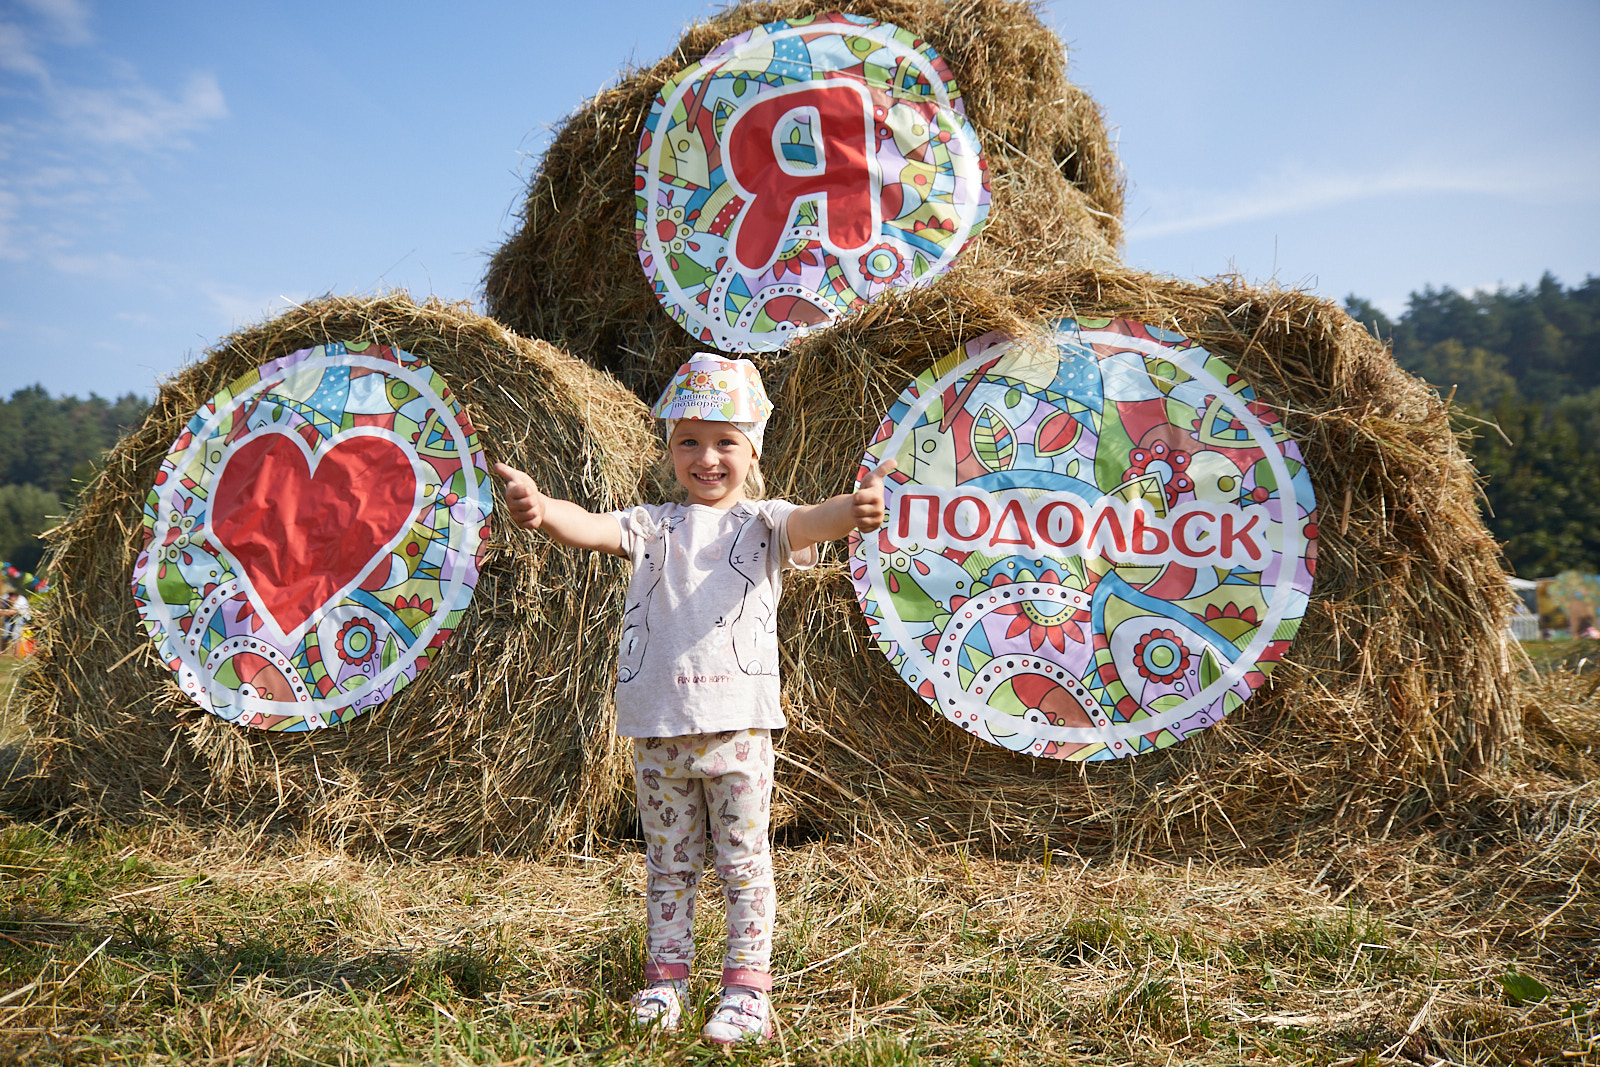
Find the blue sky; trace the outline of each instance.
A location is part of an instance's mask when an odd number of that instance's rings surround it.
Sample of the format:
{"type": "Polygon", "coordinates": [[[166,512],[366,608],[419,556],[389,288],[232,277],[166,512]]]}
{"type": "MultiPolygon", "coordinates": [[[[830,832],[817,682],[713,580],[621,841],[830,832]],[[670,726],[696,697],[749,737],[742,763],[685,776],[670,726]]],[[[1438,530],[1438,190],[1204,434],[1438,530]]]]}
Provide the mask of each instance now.
{"type": "MultiPolygon", "coordinates": [[[[672,48],[683,25],[714,8],[678,0],[429,4],[0,1],[0,395],[36,381],[55,393],[153,394],[155,384],[230,330],[308,296],[396,288],[476,300],[487,257],[503,238],[551,126],[631,63],[649,63],[672,48]]],[[[1547,269],[1571,285],[1600,270],[1600,6],[1589,0],[1489,3],[1056,3],[1044,10],[1069,47],[1072,75],[1107,109],[1130,180],[1128,263],[1185,278],[1231,271],[1340,298],[1353,290],[1398,313],[1408,292],[1430,285],[1468,289],[1534,282],[1547,269]]]]}

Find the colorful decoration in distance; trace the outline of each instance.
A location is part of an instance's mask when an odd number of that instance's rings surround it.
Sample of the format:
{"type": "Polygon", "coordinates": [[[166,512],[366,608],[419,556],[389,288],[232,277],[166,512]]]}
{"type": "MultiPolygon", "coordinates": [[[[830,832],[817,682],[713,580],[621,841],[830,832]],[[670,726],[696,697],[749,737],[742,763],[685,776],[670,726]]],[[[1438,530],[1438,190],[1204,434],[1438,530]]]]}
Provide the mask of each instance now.
{"type": "Polygon", "coordinates": [[[1016,341],[998,333],[977,338],[924,372],[899,396],[867,451],[860,474],[895,456],[899,468],[885,480],[889,517],[876,536],[851,536],[851,575],[870,628],[901,677],[945,716],[982,739],[1029,755],[1074,760],[1112,759],[1167,747],[1230,713],[1260,687],[1295,635],[1307,604],[1317,557],[1315,502],[1309,474],[1278,413],[1262,404],[1222,359],[1179,335],[1125,320],[1063,320],[1041,340],[1016,341]]]}
{"type": "Polygon", "coordinates": [[[196,413],[168,453],[145,504],[144,545],[133,570],[133,593],[144,624],[185,694],[203,708],[232,722],[273,731],[306,731],[345,723],[397,693],[423,669],[461,620],[475,587],[492,502],[478,436],[441,377],[420,359],[390,346],[331,343],[276,359],[232,382],[196,413]]]}
{"type": "Polygon", "coordinates": [[[1584,635],[1584,631],[1595,628],[1600,615],[1600,575],[1587,574],[1574,570],[1566,570],[1551,579],[1541,580],[1537,585],[1536,600],[1539,615],[1553,624],[1559,615],[1565,617],[1565,629],[1570,636],[1576,638],[1584,635]]]}
{"type": "Polygon", "coordinates": [[[928,44],[903,29],[859,16],[835,13],[772,22],[727,40],[663,86],[651,109],[635,160],[636,232],[640,260],[662,305],[696,338],[726,351],[771,351],[891,290],[931,282],[983,226],[989,207],[988,176],[980,145],[947,66],[928,44]]]}

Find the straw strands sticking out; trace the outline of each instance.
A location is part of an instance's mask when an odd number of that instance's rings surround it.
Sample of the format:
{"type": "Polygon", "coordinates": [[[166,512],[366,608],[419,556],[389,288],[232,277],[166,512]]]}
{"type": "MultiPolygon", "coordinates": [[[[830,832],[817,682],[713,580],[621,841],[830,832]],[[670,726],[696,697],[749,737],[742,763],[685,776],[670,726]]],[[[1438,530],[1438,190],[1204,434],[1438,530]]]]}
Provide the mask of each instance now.
{"type": "MultiPolygon", "coordinates": [[[[829,0],[775,0],[736,6],[688,29],[674,52],[647,69],[631,71],[568,117],[546,152],[521,209],[522,226],[494,255],[485,283],[489,313],[514,330],[561,344],[576,356],[610,371],[647,400],[653,400],[675,368],[700,344],[674,323],[657,301],[638,261],[634,233],[634,156],[654,97],[666,81],[728,38],[774,20],[837,11],[841,6],[829,0]]],[[[957,261],[957,269],[1114,264],[1121,235],[1123,180],[1100,109],[1086,94],[1066,80],[1062,43],[1040,20],[1037,5],[1016,0],[862,0],[845,6],[849,13],[891,23],[925,38],[949,65],[984,148],[994,197],[986,230],[957,261]]]]}
{"type": "Polygon", "coordinates": [[[1381,345],[1333,305],[1302,293],[1248,287],[1233,279],[1193,285],[1120,269],[1041,272],[992,289],[955,276],[873,307],[839,326],[803,340],[771,377],[776,409],[764,455],[770,493],[805,502],[849,488],[864,446],[890,403],[912,377],[965,341],[993,329],[1026,331],[1058,317],[1124,317],[1183,333],[1224,357],[1299,438],[1321,507],[1317,580],[1301,631],[1267,688],[1221,723],[1164,752],[1094,767],[1023,758],[970,738],[939,717],[899,679],[865,633],[841,557],[791,581],[782,606],[788,715],[780,786],[801,821],[827,831],[895,823],[934,837],[1029,851],[1050,843],[1087,850],[1239,852],[1304,846],[1332,827],[1379,833],[1428,817],[1464,779],[1496,765],[1518,733],[1511,669],[1520,659],[1503,634],[1509,602],[1499,551],[1479,518],[1475,475],[1436,396],[1397,367],[1381,345]]]}
{"type": "Polygon", "coordinates": [[[523,467],[551,492],[603,511],[631,503],[657,450],[643,405],[615,382],[543,343],[527,341],[465,308],[389,295],[370,299],[325,298],[228,337],[164,386],[148,419],[113,450],[71,517],[54,535],[54,595],[40,627],[40,656],[18,694],[39,744],[39,794],[50,804],[120,814],[156,806],[282,823],[331,839],[434,855],[488,848],[538,852],[572,847],[618,829],[629,762],[614,738],[611,691],[624,576],[617,559],[570,550],[492,520],[495,527],[470,611],[434,663],[401,693],[343,728],[281,736],[226,723],[184,699],[141,625],[128,586],[140,544],[141,506],[169,447],[198,408],[229,382],[265,361],[326,342],[374,342],[396,346],[426,360],[449,384],[491,458],[523,467]]]}

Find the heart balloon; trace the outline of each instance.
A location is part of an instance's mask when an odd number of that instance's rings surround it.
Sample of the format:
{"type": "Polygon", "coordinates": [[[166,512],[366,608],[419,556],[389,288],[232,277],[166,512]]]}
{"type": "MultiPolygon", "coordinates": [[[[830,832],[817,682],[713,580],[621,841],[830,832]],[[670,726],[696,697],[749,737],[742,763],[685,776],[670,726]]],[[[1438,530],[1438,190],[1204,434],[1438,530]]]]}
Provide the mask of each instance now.
{"type": "Polygon", "coordinates": [[[247,439],[232,454],[217,478],[211,501],[214,531],[221,546],[240,564],[249,588],[283,634],[293,634],[322,606],[370,571],[405,528],[416,507],[417,479],[405,450],[397,443],[374,434],[343,438],[313,457],[297,435],[266,429],[247,439]]]}
{"type": "Polygon", "coordinates": [[[303,731],[344,723],[396,693],[414,678],[458,625],[474,589],[490,505],[484,457],[473,428],[443,381],[421,360],[390,346],[331,343],[273,360],[228,385],[196,413],[169,452],[145,505],[143,548],[135,565],[132,591],[146,627],[186,695],[207,710],[239,724],[277,731],[303,731]]]}

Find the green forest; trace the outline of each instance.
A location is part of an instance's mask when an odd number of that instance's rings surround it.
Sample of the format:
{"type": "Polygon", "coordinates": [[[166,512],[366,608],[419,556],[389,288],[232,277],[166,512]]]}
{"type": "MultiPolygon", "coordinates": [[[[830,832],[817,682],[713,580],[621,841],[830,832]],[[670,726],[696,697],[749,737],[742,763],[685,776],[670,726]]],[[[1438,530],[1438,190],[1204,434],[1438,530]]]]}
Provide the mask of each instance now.
{"type": "Polygon", "coordinates": [[[1392,322],[1363,298],[1349,296],[1345,310],[1392,346],[1397,362],[1452,399],[1459,429],[1471,435],[1470,448],[1484,483],[1487,525],[1501,542],[1515,574],[1526,579],[1550,576],[1567,569],[1600,573],[1600,365],[1600,278],[1589,276],[1582,285],[1567,289],[1548,272],[1537,285],[1466,295],[1445,287],[1411,294],[1405,313],[1392,322]]]}
{"type": "Polygon", "coordinates": [[[53,398],[38,385],[16,390],[8,400],[0,400],[0,558],[23,571],[35,571],[46,547],[36,535],[58,521],[105,452],[124,431],[142,419],[149,401],[131,393],[111,402],[94,394],[84,401],[74,397],[53,398]]]}
{"type": "MultiPolygon", "coordinates": [[[[1536,285],[1467,295],[1447,287],[1412,293],[1400,318],[1392,320],[1365,299],[1351,295],[1345,310],[1392,347],[1397,361],[1449,398],[1484,481],[1487,521],[1519,577],[1549,576],[1569,568],[1600,573],[1600,357],[1600,278],[1592,277],[1569,289],[1548,273],[1536,285]]],[[[0,401],[0,558],[24,570],[36,570],[45,548],[36,536],[61,517],[105,450],[142,417],[148,401],[131,394],[112,401],[97,396],[53,398],[39,386],[30,386],[0,401]]]]}

